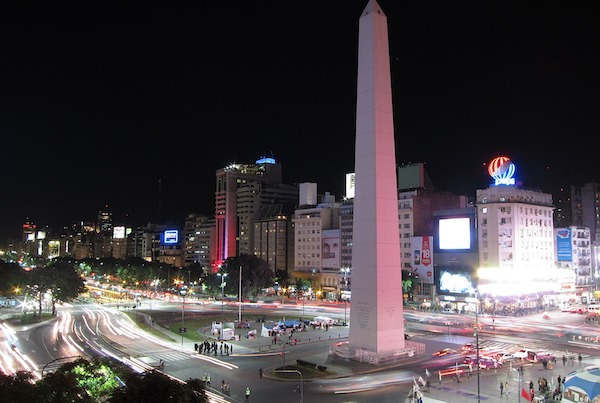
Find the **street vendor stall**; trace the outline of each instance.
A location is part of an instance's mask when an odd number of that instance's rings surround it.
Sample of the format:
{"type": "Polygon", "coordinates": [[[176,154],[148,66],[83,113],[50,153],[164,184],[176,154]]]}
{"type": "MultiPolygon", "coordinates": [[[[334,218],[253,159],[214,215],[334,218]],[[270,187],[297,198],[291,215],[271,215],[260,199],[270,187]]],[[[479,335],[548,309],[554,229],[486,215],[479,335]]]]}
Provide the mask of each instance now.
{"type": "Polygon", "coordinates": [[[563,396],[563,400],[569,402],[600,403],[600,367],[590,367],[572,372],[566,376],[564,384],[563,396]]]}

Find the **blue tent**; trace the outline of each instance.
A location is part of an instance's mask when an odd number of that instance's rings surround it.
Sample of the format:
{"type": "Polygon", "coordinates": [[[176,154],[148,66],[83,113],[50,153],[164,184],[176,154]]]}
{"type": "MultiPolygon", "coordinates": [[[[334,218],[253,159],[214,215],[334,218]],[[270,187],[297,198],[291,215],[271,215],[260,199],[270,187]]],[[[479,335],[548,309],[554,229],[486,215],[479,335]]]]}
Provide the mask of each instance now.
{"type": "Polygon", "coordinates": [[[566,376],[563,396],[568,400],[579,401],[578,395],[583,394],[587,395],[590,402],[595,403],[600,402],[600,367],[589,367],[584,369],[572,372],[566,376]]]}

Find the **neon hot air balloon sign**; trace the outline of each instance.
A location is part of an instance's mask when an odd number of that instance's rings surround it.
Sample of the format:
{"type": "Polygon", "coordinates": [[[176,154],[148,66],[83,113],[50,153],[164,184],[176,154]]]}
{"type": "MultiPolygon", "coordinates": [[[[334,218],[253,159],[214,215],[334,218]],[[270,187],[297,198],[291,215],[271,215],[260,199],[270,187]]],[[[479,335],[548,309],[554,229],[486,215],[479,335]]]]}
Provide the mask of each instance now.
{"type": "Polygon", "coordinates": [[[501,156],[496,158],[491,161],[488,167],[488,172],[495,181],[495,186],[502,185],[515,185],[515,181],[514,176],[516,169],[515,165],[510,160],[508,157],[501,156]]]}

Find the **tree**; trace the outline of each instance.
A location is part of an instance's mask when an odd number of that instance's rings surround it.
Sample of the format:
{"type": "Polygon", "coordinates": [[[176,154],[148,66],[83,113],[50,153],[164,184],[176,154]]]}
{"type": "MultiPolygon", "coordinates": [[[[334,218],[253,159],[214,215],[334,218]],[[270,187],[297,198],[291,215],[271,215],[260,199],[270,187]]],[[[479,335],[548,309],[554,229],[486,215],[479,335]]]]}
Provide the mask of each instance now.
{"type": "Polygon", "coordinates": [[[304,293],[310,289],[312,285],[309,279],[297,278],[295,278],[295,280],[296,288],[304,294],[304,293]]]}
{"type": "MultiPolygon", "coordinates": [[[[275,269],[275,280],[280,286],[286,288],[290,286],[288,285],[291,285],[289,274],[286,270],[277,269],[276,271],[275,269]]],[[[298,284],[296,278],[296,285],[298,284]]]]}
{"type": "Polygon", "coordinates": [[[157,371],[152,371],[140,374],[131,372],[123,379],[125,387],[116,391],[109,401],[113,403],[140,402],[163,402],[204,403],[208,402],[204,387],[199,379],[189,380],[185,383],[181,383],[157,371]]]}
{"type": "Polygon", "coordinates": [[[0,276],[0,295],[10,296],[14,294],[16,289],[22,289],[25,284],[26,273],[24,269],[17,263],[6,263],[0,260],[0,273],[3,273],[0,276]]]}
{"type": "Polygon", "coordinates": [[[0,390],[2,394],[2,402],[11,403],[23,402],[48,403],[79,402],[85,403],[100,402],[114,403],[137,402],[149,402],[204,403],[208,401],[203,383],[198,379],[191,379],[183,383],[157,371],[151,371],[139,374],[115,359],[104,357],[90,359],[82,358],[62,365],[54,372],[34,383],[34,378],[32,374],[23,371],[13,375],[5,375],[0,371],[0,390]]]}
{"type": "Polygon", "coordinates": [[[224,263],[222,269],[227,273],[231,280],[227,282],[226,290],[232,293],[238,293],[240,268],[242,271],[242,297],[250,292],[254,298],[259,294],[262,289],[274,286],[275,276],[273,270],[270,269],[268,262],[254,255],[242,254],[238,256],[228,258],[224,263]]]}
{"type": "Polygon", "coordinates": [[[29,272],[30,274],[28,281],[29,287],[32,292],[38,300],[39,314],[41,318],[42,310],[42,303],[45,294],[50,294],[52,305],[52,315],[56,315],[56,303],[69,301],[75,298],[85,290],[83,279],[78,273],[75,267],[76,263],[74,261],[60,260],[50,262],[47,266],[37,267],[29,272]]]}
{"type": "Polygon", "coordinates": [[[2,401],[6,403],[21,402],[35,402],[37,393],[33,387],[34,377],[33,373],[25,371],[20,371],[14,374],[10,374],[8,375],[1,371],[0,372],[0,392],[2,397],[2,401]]]}

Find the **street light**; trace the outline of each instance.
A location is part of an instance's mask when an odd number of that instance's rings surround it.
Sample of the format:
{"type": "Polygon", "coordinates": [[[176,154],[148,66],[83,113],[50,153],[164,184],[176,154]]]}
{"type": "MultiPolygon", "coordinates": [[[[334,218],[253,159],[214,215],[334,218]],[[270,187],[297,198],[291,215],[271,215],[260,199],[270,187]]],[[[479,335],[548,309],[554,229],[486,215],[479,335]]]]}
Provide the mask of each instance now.
{"type": "Polygon", "coordinates": [[[158,298],[157,288],[159,281],[157,277],[152,283],[154,286],[154,297],[153,306],[156,305],[156,301],[158,298]]]}
{"type": "Polygon", "coordinates": [[[221,277],[222,302],[222,306],[221,325],[221,340],[223,340],[224,322],[224,296],[225,278],[227,275],[227,273],[226,273],[221,272],[216,275],[221,277]]]}
{"type": "Polygon", "coordinates": [[[471,290],[475,295],[475,318],[476,320],[475,325],[476,347],[476,354],[477,364],[476,368],[477,372],[477,399],[478,403],[480,403],[480,362],[479,339],[479,325],[478,321],[479,299],[479,295],[477,290],[471,290]]]}
{"type": "Polygon", "coordinates": [[[239,271],[239,298],[238,317],[238,322],[241,323],[242,319],[241,320],[242,302],[242,267],[240,264],[239,271]]]}
{"type": "Polygon", "coordinates": [[[300,402],[302,403],[303,401],[303,376],[301,371],[297,370],[276,370],[273,372],[280,373],[296,373],[300,375],[300,402]]]}
{"type": "Polygon", "coordinates": [[[182,346],[184,343],[184,333],[186,332],[186,328],[184,326],[184,314],[185,298],[186,290],[183,290],[183,284],[184,284],[183,280],[179,280],[180,288],[179,292],[182,299],[181,323],[181,331],[180,329],[182,336],[182,346]]]}
{"type": "Polygon", "coordinates": [[[347,297],[348,285],[347,276],[350,271],[350,268],[342,268],[340,269],[344,275],[344,292],[342,292],[342,298],[344,301],[344,326],[346,326],[347,322],[347,297]]]}

